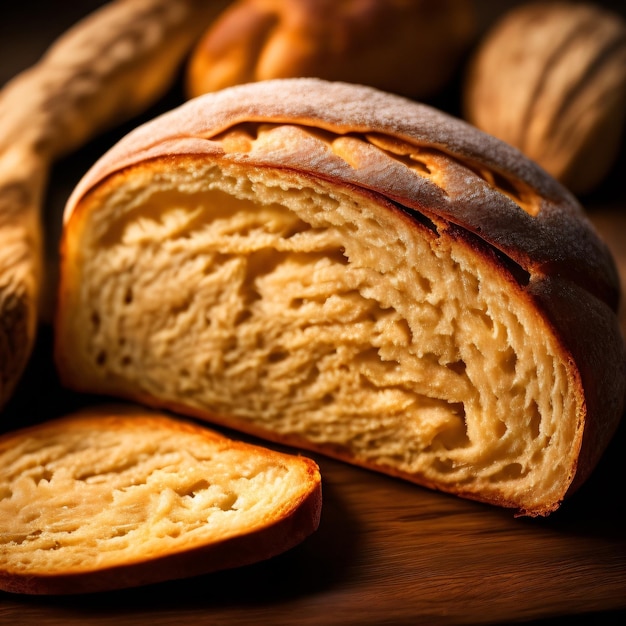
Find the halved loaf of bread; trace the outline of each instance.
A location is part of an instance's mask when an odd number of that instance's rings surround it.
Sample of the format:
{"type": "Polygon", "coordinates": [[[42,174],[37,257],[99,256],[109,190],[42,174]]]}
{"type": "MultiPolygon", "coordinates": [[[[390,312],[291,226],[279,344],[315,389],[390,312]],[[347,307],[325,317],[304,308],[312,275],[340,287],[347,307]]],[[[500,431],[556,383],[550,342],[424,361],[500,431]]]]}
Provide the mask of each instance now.
{"type": "Polygon", "coordinates": [[[77,390],[110,394],[185,413],[270,439],[317,451],[434,488],[535,515],[548,514],[588,476],[615,429],[623,409],[626,379],[624,344],[616,317],[619,284],[613,260],[571,194],[516,150],[439,111],[370,88],[310,79],[286,79],[239,86],[197,98],[132,132],[99,160],[78,185],[66,207],[55,354],[63,383],[77,390]]]}
{"type": "Polygon", "coordinates": [[[101,407],[5,435],[0,438],[0,590],[36,594],[70,594],[119,589],[222,570],[264,560],[295,546],[317,529],[321,509],[321,485],[318,467],[311,459],[281,453],[228,438],[193,423],[184,422],[165,415],[132,410],[128,407],[101,407]]]}

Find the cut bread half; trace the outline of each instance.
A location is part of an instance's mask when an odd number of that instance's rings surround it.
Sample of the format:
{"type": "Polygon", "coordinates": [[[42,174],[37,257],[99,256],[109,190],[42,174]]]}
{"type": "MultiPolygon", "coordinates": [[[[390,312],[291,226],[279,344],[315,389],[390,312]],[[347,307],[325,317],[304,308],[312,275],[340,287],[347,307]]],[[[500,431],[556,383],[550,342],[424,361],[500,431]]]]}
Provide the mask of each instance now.
{"type": "Polygon", "coordinates": [[[32,594],[64,594],[94,592],[130,587],[218,571],[264,560],[290,549],[316,530],[321,512],[321,484],[318,466],[311,460],[232,440],[198,425],[127,407],[88,409],[71,416],[4,435],[0,440],[0,590],[32,594]]]}
{"type": "Polygon", "coordinates": [[[613,259],[570,193],[515,149],[439,111],[370,88],[310,79],[294,79],[246,85],[202,96],[132,132],[93,166],[71,196],[65,213],[55,355],[63,383],[77,390],[114,395],[196,416],[272,440],[306,448],[437,489],[533,515],[549,514],[588,477],[616,428],[625,404],[626,358],[616,312],[620,288],[613,259]]]}

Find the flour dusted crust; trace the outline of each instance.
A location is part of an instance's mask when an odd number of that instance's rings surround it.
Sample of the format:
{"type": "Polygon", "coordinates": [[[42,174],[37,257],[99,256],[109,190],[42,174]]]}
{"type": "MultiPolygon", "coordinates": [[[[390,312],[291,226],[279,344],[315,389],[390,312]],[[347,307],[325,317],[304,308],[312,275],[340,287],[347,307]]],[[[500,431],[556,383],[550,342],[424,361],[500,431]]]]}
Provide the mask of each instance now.
{"type": "Polygon", "coordinates": [[[589,475],[614,431],[624,408],[625,351],[615,312],[619,298],[617,274],[612,259],[571,194],[513,148],[437,110],[366,87],[308,79],[291,79],[244,85],[196,99],[132,132],[93,166],[75,190],[66,208],[56,350],[59,369],[65,384],[81,390],[118,395],[184,412],[281,442],[294,444],[461,496],[514,508],[527,515],[547,515],[589,475]]]}
{"type": "Polygon", "coordinates": [[[190,422],[128,406],[99,407],[1,436],[0,442],[0,590],[34,594],[74,594],[131,587],[237,567],[270,558],[300,543],[318,527],[321,507],[321,484],[318,466],[308,458],[285,454],[234,440],[190,422]]]}

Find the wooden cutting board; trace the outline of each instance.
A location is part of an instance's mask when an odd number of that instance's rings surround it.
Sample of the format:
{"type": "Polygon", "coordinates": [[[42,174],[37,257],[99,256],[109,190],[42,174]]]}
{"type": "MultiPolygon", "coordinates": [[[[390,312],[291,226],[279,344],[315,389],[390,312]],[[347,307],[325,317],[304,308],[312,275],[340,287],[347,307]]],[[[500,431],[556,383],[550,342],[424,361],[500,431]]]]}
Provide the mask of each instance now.
{"type": "MultiPolygon", "coordinates": [[[[52,626],[70,624],[158,625],[163,626],[223,624],[322,625],[482,624],[539,621],[543,624],[571,624],[575,615],[587,621],[592,613],[594,624],[621,623],[626,614],[626,502],[625,423],[617,435],[590,481],[556,513],[546,519],[514,518],[513,513],[437,493],[314,455],[322,470],[324,501],[320,530],[294,550],[269,561],[241,569],[134,590],[77,597],[21,597],[0,592],[0,624],[52,626]]],[[[0,431],[60,415],[99,399],[72,395],[58,386],[51,358],[51,329],[43,325],[31,364],[12,402],[2,414],[0,431]]],[[[622,179],[626,168],[625,149],[611,175],[595,196],[584,199],[585,208],[616,256],[626,292],[626,193],[622,179]]],[[[109,135],[59,164],[54,170],[48,199],[49,235],[54,242],[62,203],[86,166],[115,138],[109,135]]],[[[34,61],[55,35],[73,21],[72,14],[38,22],[38,37],[17,47],[9,68],[2,66],[3,79],[34,61]]],[[[622,313],[622,324],[626,331],[626,313],[622,313]]],[[[74,10],[85,13],[88,4],[74,10]]]]}

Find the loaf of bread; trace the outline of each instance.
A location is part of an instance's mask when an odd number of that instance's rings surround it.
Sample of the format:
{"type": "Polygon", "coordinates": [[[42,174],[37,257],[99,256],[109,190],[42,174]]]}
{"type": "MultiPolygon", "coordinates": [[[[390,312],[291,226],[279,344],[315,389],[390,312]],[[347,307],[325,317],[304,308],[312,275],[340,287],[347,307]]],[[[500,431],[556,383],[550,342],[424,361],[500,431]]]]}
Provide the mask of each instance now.
{"type": "Polygon", "coordinates": [[[67,417],[4,435],[0,440],[0,590],[34,594],[70,594],[125,588],[237,567],[270,558],[296,545],[317,529],[321,508],[321,485],[318,467],[312,460],[235,441],[198,425],[126,406],[91,408],[67,417]]]}
{"type": "Polygon", "coordinates": [[[547,515],[590,474],[616,428],[624,407],[626,372],[625,349],[616,314],[620,288],[613,259],[570,193],[515,149],[437,110],[367,87],[309,79],[286,79],[248,84],[201,96],[131,132],[94,165],[70,196],[64,218],[61,277],[56,324],[56,360],[63,384],[77,390],[121,397],[194,416],[272,440],[309,449],[437,489],[535,515],[547,515]]]}
{"type": "MultiPolygon", "coordinates": [[[[514,5],[492,24],[468,64],[461,96],[465,118],[474,125],[517,147],[578,196],[589,193],[601,185],[618,159],[626,125],[626,19],[599,3],[555,1],[525,2],[514,5]]],[[[626,6],[622,3],[622,15],[626,6]]]]}
{"type": "Polygon", "coordinates": [[[279,78],[311,77],[365,84],[418,99],[432,98],[447,86],[474,39],[477,22],[473,3],[467,0],[341,0],[237,0],[225,9],[207,28],[190,55],[186,76],[187,93],[192,97],[242,83],[279,78]]]}

